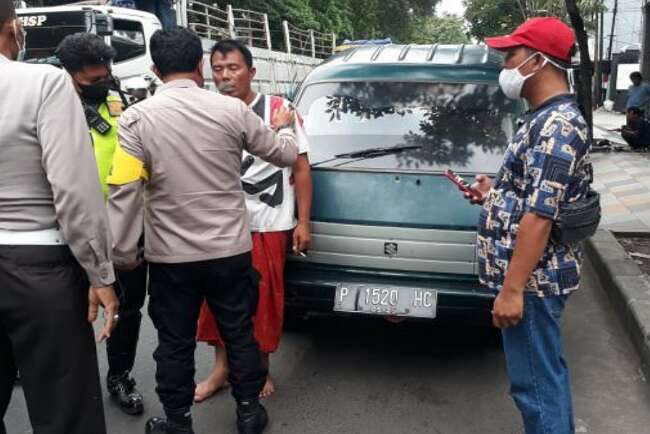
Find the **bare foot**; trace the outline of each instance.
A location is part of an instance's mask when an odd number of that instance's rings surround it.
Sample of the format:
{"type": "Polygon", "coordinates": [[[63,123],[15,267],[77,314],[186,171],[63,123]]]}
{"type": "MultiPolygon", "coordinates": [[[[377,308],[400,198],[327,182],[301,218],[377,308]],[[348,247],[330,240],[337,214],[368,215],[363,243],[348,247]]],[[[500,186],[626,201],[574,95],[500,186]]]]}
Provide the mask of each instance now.
{"type": "Polygon", "coordinates": [[[261,392],[260,393],[260,398],[268,398],[274,394],[275,390],[274,384],[270,375],[267,375],[266,381],[264,386],[261,392]]]}
{"type": "Polygon", "coordinates": [[[199,403],[208,399],[214,395],[220,390],[229,386],[227,379],[227,372],[217,372],[213,371],[207,379],[197,384],[195,389],[194,402],[199,403]]]}

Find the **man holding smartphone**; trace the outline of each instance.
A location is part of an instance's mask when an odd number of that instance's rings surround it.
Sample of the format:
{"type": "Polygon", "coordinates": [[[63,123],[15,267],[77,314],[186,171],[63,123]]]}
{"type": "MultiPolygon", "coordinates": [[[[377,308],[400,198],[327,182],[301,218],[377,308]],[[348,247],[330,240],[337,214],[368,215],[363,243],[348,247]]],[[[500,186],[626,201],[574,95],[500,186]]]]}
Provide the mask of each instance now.
{"type": "Polygon", "coordinates": [[[564,244],[551,239],[550,235],[561,206],[578,200],[588,194],[591,177],[587,125],[569,91],[566,68],[570,62],[575,42],[574,32],[557,18],[532,18],[508,36],[486,39],[487,45],[505,53],[504,67],[498,80],[505,95],[511,98],[524,98],[531,109],[525,116],[524,123],[514,136],[507,150],[501,170],[494,180],[479,174],[473,187],[481,194],[477,197],[466,192],[465,196],[474,203],[484,203],[479,222],[477,243],[480,280],[488,287],[498,292],[492,312],[494,325],[502,329],[504,347],[512,395],[522,415],[527,434],[568,434],[574,432],[574,426],[568,368],[563,353],[560,320],[568,295],[579,287],[582,261],[582,250],[579,244],[564,244]]]}

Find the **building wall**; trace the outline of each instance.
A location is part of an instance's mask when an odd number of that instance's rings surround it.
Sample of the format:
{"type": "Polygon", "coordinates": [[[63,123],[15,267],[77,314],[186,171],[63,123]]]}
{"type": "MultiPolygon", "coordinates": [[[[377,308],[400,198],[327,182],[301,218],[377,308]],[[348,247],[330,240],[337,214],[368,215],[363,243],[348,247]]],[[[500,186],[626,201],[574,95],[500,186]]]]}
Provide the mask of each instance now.
{"type": "MultiPolygon", "coordinates": [[[[642,32],[642,5],[645,0],[618,0],[618,10],[616,18],[612,48],[613,53],[621,52],[626,47],[631,46],[640,47],[642,32]]],[[[605,0],[607,10],[604,15],[604,33],[605,37],[604,46],[604,53],[606,56],[609,45],[609,38],[611,30],[613,11],[615,0],[605,0]]]]}

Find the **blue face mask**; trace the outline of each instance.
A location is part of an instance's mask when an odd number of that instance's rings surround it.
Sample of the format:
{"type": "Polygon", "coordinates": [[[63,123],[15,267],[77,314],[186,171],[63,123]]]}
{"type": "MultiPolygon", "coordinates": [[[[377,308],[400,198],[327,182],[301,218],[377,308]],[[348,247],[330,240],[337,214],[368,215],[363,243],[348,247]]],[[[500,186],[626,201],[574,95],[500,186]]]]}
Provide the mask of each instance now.
{"type": "Polygon", "coordinates": [[[15,37],[15,41],[18,48],[18,53],[16,61],[22,61],[25,59],[26,51],[26,33],[23,27],[20,28],[20,33],[21,37],[19,38],[19,34],[17,22],[17,18],[13,23],[15,37]],[[22,42],[19,40],[22,39],[22,42]]]}

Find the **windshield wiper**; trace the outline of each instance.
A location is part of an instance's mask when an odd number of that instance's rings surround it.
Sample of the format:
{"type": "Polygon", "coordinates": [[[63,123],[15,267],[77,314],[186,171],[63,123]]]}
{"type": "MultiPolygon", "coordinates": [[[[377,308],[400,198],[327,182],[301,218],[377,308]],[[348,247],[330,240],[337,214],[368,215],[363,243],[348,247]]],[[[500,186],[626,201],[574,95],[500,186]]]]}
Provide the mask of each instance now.
{"type": "MultiPolygon", "coordinates": [[[[311,165],[312,167],[334,161],[341,159],[354,159],[353,161],[357,161],[400,153],[407,150],[421,149],[423,147],[419,145],[409,145],[407,146],[381,147],[371,148],[363,150],[340,154],[335,155],[334,158],[329,159],[318,162],[311,165]]],[[[352,162],[352,161],[346,161],[334,167],[352,162]]]]}

